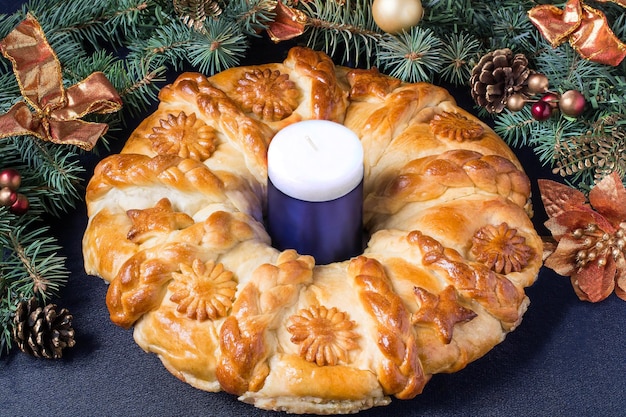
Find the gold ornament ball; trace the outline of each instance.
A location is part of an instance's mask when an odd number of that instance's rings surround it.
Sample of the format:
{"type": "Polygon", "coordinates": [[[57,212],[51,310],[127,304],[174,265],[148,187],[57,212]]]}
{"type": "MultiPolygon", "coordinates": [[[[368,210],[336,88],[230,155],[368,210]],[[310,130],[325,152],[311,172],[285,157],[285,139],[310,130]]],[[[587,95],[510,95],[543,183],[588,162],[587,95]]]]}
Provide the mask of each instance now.
{"type": "Polygon", "coordinates": [[[424,13],[422,5],[420,0],[374,0],[372,7],[372,13],[375,23],[384,31],[391,34],[396,34],[404,30],[407,30],[419,23],[422,18],[424,13]]]}
{"type": "Polygon", "coordinates": [[[533,94],[543,94],[548,90],[549,86],[549,82],[548,77],[543,74],[536,73],[532,74],[528,77],[527,84],[528,91],[533,94]]]}
{"type": "Polygon", "coordinates": [[[17,199],[18,193],[8,187],[3,187],[1,188],[0,189],[0,206],[5,206],[9,207],[13,204],[14,204],[17,199]]]}
{"type": "Polygon", "coordinates": [[[568,116],[575,117],[580,116],[583,112],[585,108],[586,102],[584,95],[580,92],[575,90],[568,90],[562,94],[559,103],[559,107],[562,113],[568,116]]]}
{"type": "Polygon", "coordinates": [[[522,110],[522,109],[526,103],[526,98],[521,94],[512,94],[507,100],[506,105],[509,110],[515,112],[522,110]]]}

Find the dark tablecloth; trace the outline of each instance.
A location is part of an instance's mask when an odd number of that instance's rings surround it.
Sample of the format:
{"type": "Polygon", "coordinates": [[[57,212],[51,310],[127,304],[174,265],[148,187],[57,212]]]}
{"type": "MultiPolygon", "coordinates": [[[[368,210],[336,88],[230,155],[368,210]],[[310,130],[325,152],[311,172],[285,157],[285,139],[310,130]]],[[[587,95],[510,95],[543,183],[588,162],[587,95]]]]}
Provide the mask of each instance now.
{"type": "MultiPolygon", "coordinates": [[[[573,292],[568,279],[543,269],[535,285],[527,290],[531,304],[520,326],[488,354],[457,373],[435,375],[418,397],[410,401],[393,400],[391,405],[360,412],[363,417],[387,416],[626,416],[626,303],[613,295],[603,302],[592,304],[579,301],[573,292]]],[[[117,327],[110,322],[105,304],[106,284],[98,278],[86,275],[83,268],[81,241],[87,220],[84,206],[80,207],[59,219],[50,219],[53,234],[59,238],[71,275],[58,303],[73,313],[77,344],[73,349],[66,350],[63,358],[58,361],[35,359],[16,350],[0,359],[0,416],[231,416],[235,415],[276,416],[285,414],[258,410],[225,393],[206,393],[179,381],[166,370],[155,355],[145,353],[135,344],[131,331],[117,327]]],[[[541,224],[546,220],[537,196],[536,179],[549,176],[549,172],[541,167],[530,149],[515,149],[533,182],[536,215],[534,220],[540,232],[546,234],[541,224]]],[[[21,2],[1,1],[0,12],[14,11],[21,2]]],[[[90,157],[85,162],[89,175],[98,158],[90,157]]]]}

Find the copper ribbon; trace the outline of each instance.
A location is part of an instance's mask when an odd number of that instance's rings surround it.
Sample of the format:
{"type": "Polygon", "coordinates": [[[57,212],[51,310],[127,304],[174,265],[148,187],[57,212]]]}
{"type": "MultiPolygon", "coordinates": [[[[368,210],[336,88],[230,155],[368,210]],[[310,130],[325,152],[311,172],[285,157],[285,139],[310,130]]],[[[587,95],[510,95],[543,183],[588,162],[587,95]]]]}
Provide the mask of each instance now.
{"type": "MultiPolygon", "coordinates": [[[[542,5],[532,8],[528,13],[530,20],[553,47],[557,47],[567,39],[573,48],[584,58],[602,64],[617,66],[626,56],[626,44],[620,41],[611,30],[604,13],[585,4],[579,0],[568,0],[563,10],[553,5],[542,5]]],[[[626,8],[626,0],[596,0],[603,3],[612,2],[626,8]]]]}
{"type": "Polygon", "coordinates": [[[115,89],[102,72],[95,72],[79,83],[64,89],[60,62],[48,42],[39,23],[32,15],[28,14],[26,18],[4,39],[0,42],[0,50],[5,57],[10,60],[24,101],[17,102],[6,114],[0,115],[0,138],[12,136],[33,135],[43,140],[59,144],[71,144],[90,151],[98,140],[108,129],[108,124],[88,122],[79,119],[90,113],[112,113],[121,109],[122,101],[115,89]]]}

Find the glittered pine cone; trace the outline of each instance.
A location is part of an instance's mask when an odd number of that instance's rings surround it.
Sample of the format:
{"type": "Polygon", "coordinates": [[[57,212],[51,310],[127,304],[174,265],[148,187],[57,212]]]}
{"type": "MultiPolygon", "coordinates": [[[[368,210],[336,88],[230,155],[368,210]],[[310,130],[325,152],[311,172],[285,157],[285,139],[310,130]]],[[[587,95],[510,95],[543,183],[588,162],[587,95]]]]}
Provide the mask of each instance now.
{"type": "Polygon", "coordinates": [[[71,324],[72,316],[68,310],[64,308],[57,312],[57,305],[49,304],[44,307],[39,307],[37,298],[33,297],[18,304],[14,318],[13,337],[19,349],[23,352],[36,357],[41,357],[49,359],[57,359],[62,357],[63,348],[75,346],[74,331],[71,324]]]}
{"type": "Polygon", "coordinates": [[[510,49],[506,48],[490,52],[483,56],[474,68],[470,79],[471,91],[472,97],[478,105],[484,108],[491,113],[499,113],[506,107],[507,99],[512,95],[516,93],[523,93],[528,77],[532,72],[528,67],[528,61],[524,54],[513,54],[510,49]]]}

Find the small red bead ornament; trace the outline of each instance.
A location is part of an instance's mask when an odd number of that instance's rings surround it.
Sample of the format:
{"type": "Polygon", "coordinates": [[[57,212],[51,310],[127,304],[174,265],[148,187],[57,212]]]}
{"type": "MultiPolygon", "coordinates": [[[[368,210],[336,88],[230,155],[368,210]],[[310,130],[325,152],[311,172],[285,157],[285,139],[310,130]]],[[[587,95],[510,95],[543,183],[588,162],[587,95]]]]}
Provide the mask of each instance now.
{"type": "Polygon", "coordinates": [[[18,193],[16,201],[10,206],[9,210],[14,214],[18,215],[22,215],[26,213],[28,211],[29,207],[29,202],[26,196],[18,193]]]}
{"type": "Polygon", "coordinates": [[[559,101],[560,101],[559,97],[556,93],[550,92],[549,92],[542,96],[540,100],[545,102],[549,104],[552,109],[557,109],[559,105],[559,101]]]}
{"type": "Polygon", "coordinates": [[[12,168],[7,168],[0,171],[0,188],[7,187],[14,191],[18,189],[21,183],[21,176],[17,170],[12,168]]]}
{"type": "Polygon", "coordinates": [[[21,175],[16,169],[10,168],[0,170],[0,206],[8,207],[10,212],[17,215],[21,215],[27,212],[29,208],[29,201],[25,195],[17,192],[21,184],[21,175]]]}
{"type": "Polygon", "coordinates": [[[531,113],[532,117],[536,120],[541,121],[547,120],[551,116],[552,112],[552,108],[550,104],[545,101],[540,100],[532,104],[531,113]]]}

